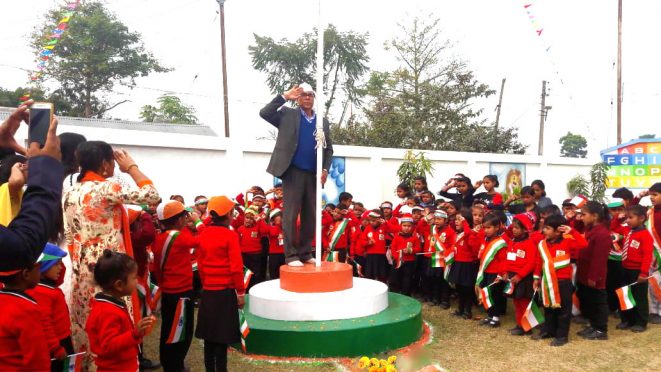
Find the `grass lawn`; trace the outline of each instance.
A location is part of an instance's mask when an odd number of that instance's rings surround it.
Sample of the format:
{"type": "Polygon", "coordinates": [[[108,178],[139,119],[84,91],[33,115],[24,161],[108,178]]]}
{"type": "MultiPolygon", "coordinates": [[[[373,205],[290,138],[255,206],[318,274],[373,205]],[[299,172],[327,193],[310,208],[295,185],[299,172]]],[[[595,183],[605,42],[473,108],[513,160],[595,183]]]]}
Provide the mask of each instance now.
{"type": "MultiPolygon", "coordinates": [[[[459,319],[450,315],[453,309],[443,310],[436,306],[423,304],[423,319],[433,327],[433,341],[421,350],[425,358],[449,371],[598,371],[661,371],[661,358],[659,351],[661,344],[661,325],[649,325],[647,332],[637,334],[627,331],[614,330],[618,320],[611,318],[609,325],[609,341],[586,341],[574,334],[583,327],[572,323],[570,330],[570,341],[567,345],[557,348],[549,347],[549,340],[534,341],[525,336],[520,337],[510,336],[507,330],[514,326],[513,311],[510,307],[502,325],[497,330],[479,326],[477,321],[459,319]]],[[[339,368],[331,363],[319,365],[300,365],[249,361],[238,352],[230,352],[229,357],[229,371],[335,371],[339,368]]],[[[202,345],[201,340],[195,339],[187,356],[187,364],[193,372],[204,371],[202,345]]],[[[157,324],[152,334],[145,342],[145,351],[147,356],[156,359],[158,355],[158,338],[159,330],[157,324]]],[[[481,316],[480,310],[474,311],[475,316],[481,316]]]]}

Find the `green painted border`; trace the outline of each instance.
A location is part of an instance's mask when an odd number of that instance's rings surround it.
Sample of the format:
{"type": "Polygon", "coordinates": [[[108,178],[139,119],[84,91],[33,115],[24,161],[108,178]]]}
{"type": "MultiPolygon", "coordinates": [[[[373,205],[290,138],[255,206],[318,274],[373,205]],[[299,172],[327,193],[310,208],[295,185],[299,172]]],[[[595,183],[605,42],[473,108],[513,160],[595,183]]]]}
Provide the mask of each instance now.
{"type": "Polygon", "coordinates": [[[422,310],[421,304],[415,299],[394,293],[389,293],[389,307],[381,313],[367,317],[342,320],[315,322],[309,321],[299,322],[271,320],[255,316],[246,311],[246,316],[250,329],[246,342],[248,353],[273,356],[294,357],[350,357],[374,354],[404,347],[413,343],[421,337],[423,331],[422,310]]]}

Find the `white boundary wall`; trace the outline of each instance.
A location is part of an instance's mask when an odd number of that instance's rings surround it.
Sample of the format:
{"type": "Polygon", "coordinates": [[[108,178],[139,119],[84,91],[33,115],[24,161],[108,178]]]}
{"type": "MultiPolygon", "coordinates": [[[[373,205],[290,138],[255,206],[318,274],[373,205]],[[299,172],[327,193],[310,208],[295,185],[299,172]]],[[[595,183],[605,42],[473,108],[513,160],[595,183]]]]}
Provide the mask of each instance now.
{"type": "MultiPolygon", "coordinates": [[[[130,130],[95,128],[60,125],[58,132],[75,132],[85,135],[88,140],[103,140],[116,147],[122,147],[129,151],[141,169],[153,180],[165,200],[172,194],[182,194],[188,203],[192,203],[194,196],[201,194],[208,196],[225,194],[233,197],[253,185],[259,185],[267,189],[273,184],[273,177],[265,171],[274,145],[273,141],[254,141],[248,144],[240,144],[235,140],[216,137],[130,130]]],[[[600,159],[579,159],[520,155],[434,151],[427,151],[426,156],[434,165],[434,176],[428,179],[430,189],[436,193],[448,178],[458,172],[462,172],[475,181],[489,173],[489,163],[526,163],[525,180],[527,184],[536,179],[542,179],[546,184],[548,196],[557,204],[567,197],[566,184],[569,179],[580,173],[588,177],[589,167],[600,159]]],[[[396,172],[407,150],[350,146],[335,146],[335,155],[346,157],[346,190],[354,195],[354,200],[363,202],[367,208],[377,207],[384,200],[396,201],[395,190],[398,181],[396,172]]],[[[17,134],[17,139],[25,139],[27,135],[26,125],[17,134]]]]}

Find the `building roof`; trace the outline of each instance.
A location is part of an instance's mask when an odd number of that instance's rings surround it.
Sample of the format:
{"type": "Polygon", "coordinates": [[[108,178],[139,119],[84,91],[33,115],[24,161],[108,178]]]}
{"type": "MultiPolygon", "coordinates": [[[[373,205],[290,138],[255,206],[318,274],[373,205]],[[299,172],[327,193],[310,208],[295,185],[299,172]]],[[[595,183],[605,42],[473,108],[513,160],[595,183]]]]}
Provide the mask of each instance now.
{"type": "MultiPolygon", "coordinates": [[[[142,122],[119,120],[84,118],[62,116],[58,116],[60,125],[99,128],[145,131],[154,132],[182,134],[197,135],[202,136],[217,137],[217,135],[210,127],[200,124],[182,124],[160,123],[154,123],[142,122]]],[[[9,116],[13,108],[0,107],[0,122],[9,116]]]]}

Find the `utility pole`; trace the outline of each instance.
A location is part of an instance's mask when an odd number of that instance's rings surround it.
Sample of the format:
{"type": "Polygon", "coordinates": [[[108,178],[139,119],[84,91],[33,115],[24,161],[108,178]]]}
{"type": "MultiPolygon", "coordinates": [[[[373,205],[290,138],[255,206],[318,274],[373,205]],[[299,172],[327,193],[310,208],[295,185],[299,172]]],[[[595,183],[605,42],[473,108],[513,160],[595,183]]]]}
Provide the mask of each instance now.
{"type": "Polygon", "coordinates": [[[227,80],[226,57],[225,35],[224,6],[225,0],[216,0],[220,7],[220,20],[221,42],[222,78],[223,82],[223,96],[225,137],[229,138],[230,134],[229,120],[228,103],[228,87],[227,80]]]}
{"type": "Polygon", "coordinates": [[[506,78],[503,78],[501,83],[501,87],[500,91],[499,100],[497,107],[496,119],[495,124],[495,131],[497,134],[499,124],[499,120],[502,106],[502,101],[504,88],[506,80],[506,78]]]}
{"type": "Polygon", "coordinates": [[[618,145],[622,143],[622,75],[622,0],[618,0],[618,39],[617,62],[617,143],[618,145]]]}
{"type": "Polygon", "coordinates": [[[543,156],[544,131],[544,125],[548,112],[553,106],[546,106],[545,99],[547,95],[547,81],[542,81],[542,89],[540,111],[540,121],[539,136],[538,151],[538,155],[543,156]]]}

